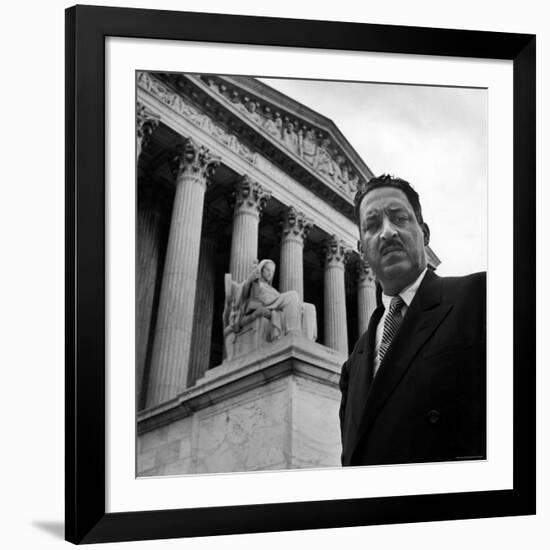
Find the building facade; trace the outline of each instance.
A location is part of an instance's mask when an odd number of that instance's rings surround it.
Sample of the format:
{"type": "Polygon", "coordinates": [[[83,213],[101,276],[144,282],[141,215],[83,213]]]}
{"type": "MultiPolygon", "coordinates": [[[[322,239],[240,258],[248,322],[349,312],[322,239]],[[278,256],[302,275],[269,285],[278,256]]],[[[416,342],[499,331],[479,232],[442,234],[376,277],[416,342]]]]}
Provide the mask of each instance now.
{"type": "MultiPolygon", "coordinates": [[[[338,419],[340,367],[367,324],[376,303],[375,281],[357,250],[358,233],[354,218],[353,200],[356,190],[373,176],[370,170],[332,121],[255,79],[246,77],[138,72],[136,76],[137,100],[137,133],[136,372],[138,452],[137,476],[339,466],[340,442],[338,419]],[[246,280],[261,259],[272,259],[276,266],[272,287],[296,301],[302,325],[299,331],[273,333],[274,317],[244,315],[237,324],[229,319],[246,280]]],[[[437,265],[437,257],[429,250],[430,263],[437,265]]]]}

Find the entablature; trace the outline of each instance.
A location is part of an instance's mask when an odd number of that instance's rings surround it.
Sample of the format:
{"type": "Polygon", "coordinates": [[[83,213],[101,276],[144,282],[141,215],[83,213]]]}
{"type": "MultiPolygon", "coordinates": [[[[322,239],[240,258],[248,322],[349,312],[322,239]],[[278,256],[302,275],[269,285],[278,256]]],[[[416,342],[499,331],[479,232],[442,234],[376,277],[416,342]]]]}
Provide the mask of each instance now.
{"type": "MultiPolygon", "coordinates": [[[[243,156],[252,164],[256,164],[259,154],[288,174],[297,182],[310,190],[354,222],[353,201],[357,188],[373,175],[366,166],[361,166],[361,173],[357,168],[357,160],[346,157],[343,148],[338,146],[328,130],[308,123],[304,117],[299,118],[271,103],[263,101],[260,105],[257,95],[248,96],[244,88],[238,93],[236,87],[226,88],[232,85],[230,78],[206,75],[151,73],[139,72],[137,84],[171,107],[182,112],[187,118],[207,131],[220,133],[220,125],[223,129],[229,147],[232,136],[237,139],[243,156]],[[212,120],[211,129],[205,127],[204,113],[212,120]],[[276,129],[279,124],[276,116],[280,116],[281,132],[276,129]],[[258,103],[263,114],[256,110],[258,103]]],[[[267,90],[274,90],[249,77],[251,84],[263,86],[267,90]]]]}

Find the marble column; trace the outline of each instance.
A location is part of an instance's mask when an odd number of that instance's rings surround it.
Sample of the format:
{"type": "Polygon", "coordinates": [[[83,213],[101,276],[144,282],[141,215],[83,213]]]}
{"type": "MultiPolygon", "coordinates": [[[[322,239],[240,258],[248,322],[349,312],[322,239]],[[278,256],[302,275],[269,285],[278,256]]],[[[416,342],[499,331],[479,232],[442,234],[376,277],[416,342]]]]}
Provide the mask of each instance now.
{"type": "Polygon", "coordinates": [[[188,377],[199,258],[204,196],[212,172],[220,161],[204,147],[198,145],[190,139],[186,139],[174,159],[174,169],[176,176],[176,187],[162,280],[148,388],[147,407],[155,406],[176,396],[185,389],[188,377]]]}
{"type": "Polygon", "coordinates": [[[334,235],[327,239],[324,245],[324,333],[325,345],[343,354],[348,354],[347,320],[346,313],[345,278],[345,263],[349,254],[345,248],[343,242],[334,235]]]}
{"type": "Polygon", "coordinates": [[[285,292],[291,290],[296,290],[300,299],[303,302],[303,252],[304,240],[312,226],[312,220],[308,219],[302,212],[298,212],[295,208],[291,206],[284,211],[281,226],[282,230],[280,258],[280,269],[279,288],[280,292],[285,292]]]}
{"type": "Polygon", "coordinates": [[[240,282],[246,279],[251,271],[258,254],[258,230],[260,214],[271,194],[258,183],[245,175],[236,181],[234,196],[235,201],[233,223],[232,241],[230,255],[230,266],[229,270],[232,275],[233,280],[240,282]]]}
{"type": "MultiPolygon", "coordinates": [[[[139,174],[140,184],[138,188],[136,267],[136,384],[138,407],[142,403],[144,398],[141,394],[145,386],[145,366],[150,329],[158,263],[158,249],[159,223],[158,206],[153,190],[153,183],[148,175],[144,177],[139,174]]],[[[136,149],[138,162],[142,151],[146,147],[153,132],[157,128],[160,118],[157,114],[151,112],[142,104],[138,102],[136,116],[137,140],[136,149]]]]}
{"type": "MultiPolygon", "coordinates": [[[[189,370],[187,385],[189,387],[205,374],[209,367],[210,362],[211,340],[213,323],[215,286],[215,262],[217,246],[217,235],[221,228],[218,217],[209,210],[205,208],[199,261],[195,307],[189,370]]],[[[219,319],[220,324],[223,319],[219,319]]]]}
{"type": "Polygon", "coordinates": [[[138,403],[143,403],[141,393],[144,386],[144,373],[152,319],[159,255],[160,222],[158,201],[153,188],[154,183],[150,179],[142,178],[140,182],[138,194],[137,223],[136,272],[136,384],[138,403]]]}
{"type": "Polygon", "coordinates": [[[151,135],[159,123],[160,119],[159,115],[151,112],[142,104],[138,102],[137,107],[137,158],[139,158],[144,147],[146,147],[151,135]]]}
{"type": "Polygon", "coordinates": [[[359,336],[367,330],[370,317],[376,306],[376,289],[373,274],[365,260],[359,259],[356,265],[357,273],[357,296],[358,318],[358,332],[359,336]]]}

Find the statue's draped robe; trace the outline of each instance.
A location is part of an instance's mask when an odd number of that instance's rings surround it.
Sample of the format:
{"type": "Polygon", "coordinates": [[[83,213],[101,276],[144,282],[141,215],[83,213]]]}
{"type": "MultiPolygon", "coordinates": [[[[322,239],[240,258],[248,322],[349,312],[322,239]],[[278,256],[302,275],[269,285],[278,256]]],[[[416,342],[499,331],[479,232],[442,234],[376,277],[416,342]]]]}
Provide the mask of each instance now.
{"type": "Polygon", "coordinates": [[[300,301],[296,291],[291,291],[280,293],[268,283],[258,280],[251,285],[250,296],[246,308],[246,313],[250,312],[260,307],[267,307],[271,312],[271,340],[277,339],[290,332],[301,333],[301,320],[300,301]]]}
{"type": "Polygon", "coordinates": [[[264,316],[268,324],[265,336],[267,341],[274,341],[288,334],[300,334],[314,342],[317,338],[316,308],[311,304],[303,303],[300,299],[297,292],[293,290],[282,293],[278,292],[271,284],[260,278],[248,285],[244,282],[238,283],[232,280],[228,273],[225,280],[226,290],[226,302],[223,315],[224,325],[224,334],[226,334],[226,345],[230,345],[234,340],[235,336],[256,317],[255,313],[261,308],[269,310],[269,315],[264,316]]]}

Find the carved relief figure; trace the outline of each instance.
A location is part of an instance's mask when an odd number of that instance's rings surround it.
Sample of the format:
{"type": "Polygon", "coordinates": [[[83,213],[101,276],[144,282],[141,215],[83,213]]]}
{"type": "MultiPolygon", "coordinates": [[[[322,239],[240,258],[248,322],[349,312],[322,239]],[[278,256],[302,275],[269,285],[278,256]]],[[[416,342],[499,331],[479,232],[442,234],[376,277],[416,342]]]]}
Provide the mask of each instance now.
{"type": "Polygon", "coordinates": [[[283,143],[290,149],[294,152],[298,153],[298,136],[294,128],[293,124],[290,120],[286,120],[284,125],[283,132],[283,143]]]}
{"type": "Polygon", "coordinates": [[[260,125],[262,125],[263,121],[263,118],[261,114],[257,110],[259,105],[258,102],[256,102],[251,100],[246,103],[247,113],[250,118],[256,123],[260,125]]]}
{"type": "Polygon", "coordinates": [[[321,173],[327,176],[331,179],[334,179],[335,174],[334,163],[332,159],[328,150],[330,142],[329,138],[324,138],[320,147],[317,149],[317,153],[315,159],[314,167],[321,173]]]}
{"type": "Polygon", "coordinates": [[[302,156],[310,165],[314,165],[317,148],[317,144],[315,138],[314,132],[311,128],[306,131],[302,141],[302,156]]]}
{"type": "Polygon", "coordinates": [[[346,187],[346,180],[344,179],[344,175],[342,167],[344,161],[344,157],[342,155],[338,155],[335,162],[333,162],[334,174],[335,179],[337,184],[342,187],[346,187]]]}
{"type": "Polygon", "coordinates": [[[272,116],[270,107],[265,108],[266,119],[262,127],[271,135],[279,139],[281,138],[282,119],[277,111],[274,117],[272,116]]]}
{"type": "Polygon", "coordinates": [[[353,171],[349,170],[347,177],[347,182],[351,193],[355,194],[357,191],[359,187],[359,178],[357,174],[353,171]]]}

